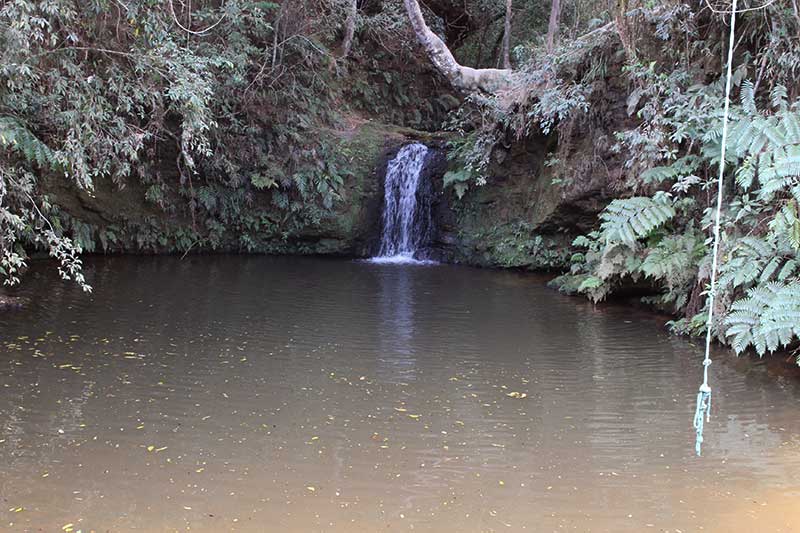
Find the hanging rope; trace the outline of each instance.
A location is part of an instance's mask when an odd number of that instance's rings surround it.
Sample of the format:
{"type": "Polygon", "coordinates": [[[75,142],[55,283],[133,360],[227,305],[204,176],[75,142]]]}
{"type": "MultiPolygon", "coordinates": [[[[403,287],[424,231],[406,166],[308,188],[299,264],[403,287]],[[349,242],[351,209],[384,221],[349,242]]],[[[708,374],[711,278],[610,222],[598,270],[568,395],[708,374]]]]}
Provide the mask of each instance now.
{"type": "Polygon", "coordinates": [[[710,290],[708,296],[708,315],[706,327],[705,356],[703,363],[703,383],[699,388],[693,425],[696,431],[696,441],[695,450],[700,457],[703,440],[704,423],[710,419],[711,401],[711,389],[708,383],[708,373],[711,362],[710,353],[711,347],[713,318],[715,305],[721,213],[723,197],[723,183],[727,141],[731,86],[732,82],[732,69],[735,29],[735,18],[737,10],[737,0],[732,0],[732,8],[730,12],[730,31],[727,66],[723,120],[723,128],[721,142],[721,152],[719,166],[717,199],[713,238],[712,267],[711,273],[710,290]]]}

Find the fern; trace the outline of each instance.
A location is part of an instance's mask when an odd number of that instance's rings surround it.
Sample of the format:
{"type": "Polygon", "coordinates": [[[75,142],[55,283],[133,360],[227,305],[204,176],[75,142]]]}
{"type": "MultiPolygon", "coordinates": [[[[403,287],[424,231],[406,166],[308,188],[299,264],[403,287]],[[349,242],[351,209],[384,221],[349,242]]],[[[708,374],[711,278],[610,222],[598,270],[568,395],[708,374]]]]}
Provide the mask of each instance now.
{"type": "Polygon", "coordinates": [[[697,156],[692,155],[688,155],[677,160],[670,165],[666,166],[657,166],[644,171],[640,176],[644,183],[660,183],[670,180],[679,180],[684,177],[694,174],[698,169],[702,162],[697,156]]]}
{"type": "Polygon", "coordinates": [[[693,231],[691,227],[682,235],[671,235],[660,240],[657,245],[650,250],[639,268],[646,277],[660,282],[665,286],[665,290],[660,299],[662,303],[673,303],[676,310],[681,310],[686,304],[690,293],[694,285],[697,273],[697,265],[706,253],[702,235],[693,231]]]}
{"type": "Polygon", "coordinates": [[[796,251],[800,250],[800,217],[798,217],[797,200],[793,199],[785,204],[769,224],[770,230],[774,235],[781,237],[785,237],[792,249],[796,251]]]}
{"type": "Polygon", "coordinates": [[[785,111],[780,114],[780,124],[785,132],[787,142],[794,144],[800,143],[800,116],[798,113],[790,111],[785,111]]]}
{"type": "Polygon", "coordinates": [[[739,166],[736,171],[736,182],[741,188],[746,190],[750,188],[754,182],[756,171],[758,167],[758,154],[753,154],[744,159],[744,160],[739,166]]]}
{"type": "Polygon", "coordinates": [[[730,252],[730,258],[720,267],[720,286],[734,288],[746,286],[755,282],[763,283],[775,279],[779,281],[786,281],[797,270],[797,263],[793,250],[774,235],[761,237],[750,236],[739,239],[736,245],[730,252]]]}
{"type": "Polygon", "coordinates": [[[776,194],[785,190],[798,184],[798,178],[800,178],[800,145],[793,145],[780,148],[772,153],[772,157],[766,158],[769,163],[759,167],[759,180],[761,187],[759,191],[759,197],[764,200],[772,200],[776,194]]]}
{"type": "Polygon", "coordinates": [[[770,102],[772,107],[779,110],[784,111],[787,107],[788,95],[788,91],[786,87],[781,84],[776,84],[772,89],[770,93],[770,102]]]}
{"type": "Polygon", "coordinates": [[[730,338],[734,349],[739,353],[752,346],[760,356],[782,347],[788,347],[796,338],[800,337],[800,283],[790,283],[772,282],[749,289],[747,297],[734,302],[725,322],[728,327],[725,335],[730,338]]]}
{"type": "Polygon", "coordinates": [[[758,112],[755,100],[755,94],[754,83],[750,80],[745,80],[742,84],[740,97],[741,105],[745,113],[752,116],[758,112]]]}
{"type": "Polygon", "coordinates": [[[638,239],[648,236],[655,229],[672,219],[675,215],[675,209],[669,196],[664,193],[658,193],[653,197],[636,197],[612,201],[600,215],[601,221],[601,234],[606,243],[620,242],[632,247],[638,239]]]}
{"type": "Polygon", "coordinates": [[[18,153],[28,162],[43,167],[57,168],[58,162],[55,156],[48,146],[37,138],[37,137],[15,119],[7,116],[0,116],[0,147],[6,147],[18,153]]]}

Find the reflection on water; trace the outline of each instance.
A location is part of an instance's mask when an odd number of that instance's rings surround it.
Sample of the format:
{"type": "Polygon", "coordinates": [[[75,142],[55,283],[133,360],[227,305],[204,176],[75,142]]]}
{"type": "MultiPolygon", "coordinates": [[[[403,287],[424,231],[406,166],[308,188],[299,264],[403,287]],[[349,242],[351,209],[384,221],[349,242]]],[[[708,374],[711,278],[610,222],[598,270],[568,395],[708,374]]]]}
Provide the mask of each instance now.
{"type": "Polygon", "coordinates": [[[702,353],[684,340],[665,335],[653,319],[628,309],[595,306],[551,292],[529,276],[437,265],[415,266],[307,259],[247,257],[91,259],[86,267],[97,292],[88,297],[54,279],[49,268],[36,273],[21,291],[35,303],[20,313],[0,315],[0,529],[58,531],[69,523],[74,531],[354,531],[407,530],[445,532],[484,531],[798,531],[800,486],[800,388],[796,382],[718,360],[714,367],[715,406],[702,458],[693,457],[692,413],[702,353]]]}
{"type": "Polygon", "coordinates": [[[376,374],[378,378],[390,382],[414,381],[416,368],[415,335],[415,321],[413,294],[410,280],[414,266],[404,268],[397,265],[390,265],[377,271],[380,289],[379,299],[380,305],[380,322],[378,363],[376,374]]]}

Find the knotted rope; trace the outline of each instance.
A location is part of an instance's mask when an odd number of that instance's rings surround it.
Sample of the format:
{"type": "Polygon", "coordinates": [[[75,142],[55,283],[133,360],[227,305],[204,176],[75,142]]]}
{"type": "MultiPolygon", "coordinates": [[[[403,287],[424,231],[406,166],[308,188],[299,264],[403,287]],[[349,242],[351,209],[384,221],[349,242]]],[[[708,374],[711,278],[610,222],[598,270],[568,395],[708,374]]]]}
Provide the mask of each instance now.
{"type": "Polygon", "coordinates": [[[737,0],[732,0],[732,8],[730,14],[730,31],[727,66],[723,120],[723,128],[721,142],[721,154],[719,164],[717,200],[713,237],[712,265],[710,287],[708,295],[708,314],[706,326],[705,357],[703,363],[703,382],[699,388],[693,424],[696,432],[696,441],[695,448],[697,455],[701,455],[703,439],[704,423],[710,419],[711,401],[711,388],[708,383],[708,373],[711,363],[710,352],[711,348],[713,319],[716,296],[716,292],[721,213],[723,197],[724,169],[725,165],[730,101],[735,30],[735,18],[737,10],[737,0]]]}

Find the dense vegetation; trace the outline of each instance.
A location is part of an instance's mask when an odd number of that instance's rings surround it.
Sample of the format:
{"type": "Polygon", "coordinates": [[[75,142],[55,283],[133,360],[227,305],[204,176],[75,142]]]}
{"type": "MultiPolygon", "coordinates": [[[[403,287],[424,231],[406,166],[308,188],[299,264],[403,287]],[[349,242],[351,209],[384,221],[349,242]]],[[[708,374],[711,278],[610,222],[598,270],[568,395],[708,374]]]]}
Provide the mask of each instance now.
{"type": "Polygon", "coordinates": [[[344,123],[347,114],[369,109],[369,116],[402,125],[427,127],[451,105],[447,93],[413,108],[415,70],[404,75],[378,68],[378,61],[391,62],[411,41],[397,39],[397,4],[364,15],[363,47],[354,47],[348,58],[339,50],[346,3],[334,1],[277,3],[245,0],[207,1],[99,0],[90,2],[25,0],[4,3],[0,9],[0,210],[2,273],[7,282],[15,283],[29,251],[42,248],[61,260],[63,275],[83,285],[78,254],[83,250],[186,251],[190,249],[233,249],[247,251],[303,251],[282,246],[302,229],[321,225],[333,215],[353,155],[339,149],[336,136],[325,132],[344,123]],[[75,190],[88,211],[98,211],[91,199],[97,194],[110,199],[113,220],[80,218],[60,204],[75,190]],[[123,197],[136,204],[130,210],[123,197]]]}
{"type": "MultiPolygon", "coordinates": [[[[472,99],[476,104],[457,126],[467,132],[452,152],[461,165],[445,178],[459,196],[487,181],[496,149],[510,138],[519,143],[533,131],[569,139],[576,120],[596,111],[595,101],[609,96],[592,93],[596,78],[623,75],[629,80],[625,100],[630,122],[615,125],[615,147],[624,168],[618,196],[599,213],[596,228],[574,240],[575,251],[566,272],[553,283],[567,293],[581,293],[598,302],[621,289],[652,293],[643,299],[680,317],[671,324],[675,331],[697,334],[706,324],[706,292],[711,266],[710,228],[720,150],[727,29],[723,3],[717,14],[707,2],[628,5],[624,16],[615,20],[616,35],[600,22],[607,13],[595,8],[596,19],[574,22],[578,27],[586,23],[584,37],[563,40],[562,46],[551,53],[535,48],[517,48],[522,78],[511,92],[472,99]],[[619,72],[607,72],[614,55],[607,52],[609,39],[624,46],[624,64],[619,72]]],[[[759,354],[795,345],[800,331],[800,267],[797,254],[800,247],[800,104],[797,77],[800,66],[800,20],[796,4],[776,2],[768,5],[746,4],[740,17],[734,59],[732,122],[728,143],[720,276],[715,334],[739,351],[753,346],[759,354]]],[[[574,165],[559,145],[547,162],[555,167],[574,165]]],[[[554,187],[570,186],[556,177],[554,187]]]]}
{"type": "MultiPolygon", "coordinates": [[[[660,2],[516,1],[470,0],[465,3],[433,2],[420,12],[470,75],[491,69],[495,89],[482,83],[458,85],[445,72],[435,73],[409,24],[403,1],[304,0],[299,2],[106,0],[89,2],[13,0],[0,7],[0,271],[8,284],[17,282],[29,252],[43,249],[60,261],[62,274],[84,286],[79,255],[84,250],[176,251],[226,249],[274,252],[304,252],[292,239],[307,227],[322,227],[336,218],[353,158],[333,133],[351,122],[371,119],[422,130],[450,130],[450,168],[443,182],[457,212],[485,188],[502,187],[502,156],[531,141],[547,147],[548,187],[566,191],[579,185],[582,161],[569,149],[586,121],[604,125],[613,133],[611,199],[595,215],[594,222],[545,231],[522,218],[500,230],[490,221],[464,239],[496,234],[501,266],[520,266],[536,255],[535,266],[564,269],[554,285],[597,301],[632,287],[647,293],[647,301],[676,315],[674,330],[694,334],[703,328],[710,264],[709,234],[720,145],[728,3],[701,0],[660,2]],[[56,201],[65,184],[90,196],[103,187],[132,192],[147,205],[145,215],[98,223],[77,218],[56,201]],[[565,235],[574,240],[571,251],[553,244],[565,235]]],[[[760,354],[795,345],[800,334],[800,84],[800,15],[796,0],[740,3],[734,59],[734,98],[728,150],[716,335],[739,351],[753,346],[760,354]]]]}
{"type": "MultiPolygon", "coordinates": [[[[574,241],[580,251],[573,256],[570,272],[555,281],[564,291],[584,293],[597,302],[623,284],[645,279],[660,295],[647,299],[683,317],[671,324],[676,331],[697,333],[706,326],[705,290],[710,274],[711,262],[708,230],[712,222],[716,172],[720,155],[723,83],[718,60],[708,67],[706,59],[724,57],[724,19],[708,11],[676,6],[652,12],[650,23],[662,44],[652,43],[639,47],[626,68],[634,85],[628,99],[628,111],[639,119],[637,127],[617,132],[618,148],[626,154],[626,166],[632,170],[634,197],[614,200],[600,214],[599,228],[574,241]]],[[[800,61],[800,23],[795,6],[778,3],[740,15],[733,82],[739,99],[731,109],[732,121],[725,164],[728,181],[724,202],[718,316],[716,332],[739,352],[751,346],[760,354],[793,345],[800,331],[798,290],[800,233],[797,205],[800,200],[800,86],[796,83],[800,61]]]]}

